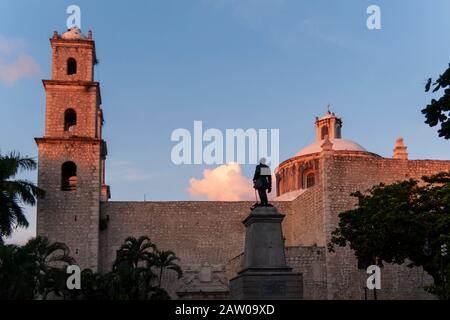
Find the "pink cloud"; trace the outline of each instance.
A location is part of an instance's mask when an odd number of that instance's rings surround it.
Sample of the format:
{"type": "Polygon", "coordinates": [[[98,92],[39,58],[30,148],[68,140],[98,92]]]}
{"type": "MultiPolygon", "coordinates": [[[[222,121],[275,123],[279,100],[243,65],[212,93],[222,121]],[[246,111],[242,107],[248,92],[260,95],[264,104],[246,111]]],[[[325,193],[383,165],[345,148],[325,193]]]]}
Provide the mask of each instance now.
{"type": "Polygon", "coordinates": [[[222,165],[212,170],[206,169],[203,173],[203,178],[199,180],[192,178],[190,180],[189,193],[195,198],[201,198],[213,201],[226,201],[255,200],[255,196],[251,180],[243,175],[239,164],[235,163],[231,163],[222,165]]]}
{"type": "MultiPolygon", "coordinates": [[[[198,180],[194,178],[190,178],[190,185],[188,189],[189,193],[195,198],[202,199],[206,199],[212,201],[256,201],[252,180],[243,175],[239,164],[235,163],[230,163],[228,164],[222,165],[212,170],[207,169],[203,171],[203,178],[198,180]]],[[[272,184],[274,191],[268,194],[269,201],[275,199],[275,188],[276,182],[274,173],[272,176],[272,184]]]]}
{"type": "Polygon", "coordinates": [[[9,86],[14,85],[19,80],[23,78],[32,77],[37,75],[41,72],[39,66],[31,56],[23,52],[26,46],[25,40],[17,39],[9,39],[0,34],[0,81],[9,86]]]}
{"type": "Polygon", "coordinates": [[[11,86],[15,84],[15,82],[22,78],[31,77],[38,75],[40,70],[39,66],[32,57],[26,54],[20,54],[14,62],[8,64],[0,59],[0,80],[6,84],[11,86]]]}

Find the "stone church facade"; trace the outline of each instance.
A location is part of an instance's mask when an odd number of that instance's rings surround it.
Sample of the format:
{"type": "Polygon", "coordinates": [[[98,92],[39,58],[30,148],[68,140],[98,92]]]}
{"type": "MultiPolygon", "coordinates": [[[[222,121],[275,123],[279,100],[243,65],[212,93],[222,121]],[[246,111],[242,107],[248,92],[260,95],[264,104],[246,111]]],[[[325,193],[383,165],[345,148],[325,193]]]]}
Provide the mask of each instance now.
{"type": "MultiPolygon", "coordinates": [[[[101,99],[100,84],[94,80],[94,66],[97,62],[94,42],[90,31],[86,38],[79,29],[72,29],[62,34],[55,33],[50,40],[52,51],[52,80],[43,80],[46,95],[45,128],[44,137],[35,138],[39,152],[38,185],[46,191],[46,197],[39,200],[37,210],[37,234],[67,244],[80,267],[106,272],[111,269],[117,251],[125,237],[147,235],[162,249],[176,251],[185,275],[179,280],[169,273],[164,280],[164,285],[174,298],[187,299],[197,298],[202,299],[229,298],[228,282],[240,269],[244,244],[244,227],[241,222],[248,215],[251,202],[185,201],[122,202],[110,201],[110,188],[105,182],[105,162],[108,147],[102,136],[103,115],[101,99]]],[[[426,160],[409,160],[403,141],[398,139],[392,158],[385,158],[368,151],[356,143],[342,138],[342,121],[334,113],[328,112],[322,117],[316,119],[316,141],[291,158],[281,163],[276,171],[276,199],[273,204],[285,217],[283,227],[288,265],[298,272],[303,273],[305,299],[371,299],[373,294],[364,289],[367,276],[364,270],[359,270],[353,253],[347,248],[341,248],[332,254],[325,249],[333,231],[337,227],[339,213],[355,207],[356,202],[349,193],[359,190],[363,191],[381,182],[388,183],[450,170],[450,161],[426,160]]],[[[408,299],[431,298],[421,288],[432,280],[419,268],[410,269],[404,266],[386,265],[382,271],[382,289],[377,291],[378,299],[408,299]]]]}

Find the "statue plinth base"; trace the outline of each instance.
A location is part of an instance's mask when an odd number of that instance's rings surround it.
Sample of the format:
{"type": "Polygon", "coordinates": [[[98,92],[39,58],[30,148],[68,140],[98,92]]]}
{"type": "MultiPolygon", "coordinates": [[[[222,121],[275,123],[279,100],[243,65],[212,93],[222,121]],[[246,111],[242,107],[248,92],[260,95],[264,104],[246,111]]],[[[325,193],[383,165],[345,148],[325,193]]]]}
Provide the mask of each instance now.
{"type": "Polygon", "coordinates": [[[302,276],[300,273],[286,272],[272,272],[268,271],[258,272],[247,271],[230,280],[230,298],[234,300],[299,300],[303,298],[302,286],[303,288],[302,276]]]}
{"type": "Polygon", "coordinates": [[[273,207],[256,207],[243,222],[246,227],[246,233],[244,259],[244,267],[235,278],[230,280],[230,298],[247,300],[254,299],[290,300],[303,299],[303,285],[302,274],[293,272],[291,268],[286,264],[285,251],[281,223],[285,216],[281,214],[273,207]]]}

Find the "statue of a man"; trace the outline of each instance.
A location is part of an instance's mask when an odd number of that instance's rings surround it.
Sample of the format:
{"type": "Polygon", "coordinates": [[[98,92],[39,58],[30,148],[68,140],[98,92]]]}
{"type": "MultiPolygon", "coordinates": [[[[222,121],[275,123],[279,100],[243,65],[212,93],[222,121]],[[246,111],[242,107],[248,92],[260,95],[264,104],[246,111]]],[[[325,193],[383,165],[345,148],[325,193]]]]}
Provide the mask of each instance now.
{"type": "Polygon", "coordinates": [[[272,188],[272,179],[270,167],[266,165],[266,158],[261,158],[259,163],[256,167],[255,173],[253,179],[254,187],[258,192],[260,200],[260,206],[269,206],[266,190],[270,193],[272,188]]]}

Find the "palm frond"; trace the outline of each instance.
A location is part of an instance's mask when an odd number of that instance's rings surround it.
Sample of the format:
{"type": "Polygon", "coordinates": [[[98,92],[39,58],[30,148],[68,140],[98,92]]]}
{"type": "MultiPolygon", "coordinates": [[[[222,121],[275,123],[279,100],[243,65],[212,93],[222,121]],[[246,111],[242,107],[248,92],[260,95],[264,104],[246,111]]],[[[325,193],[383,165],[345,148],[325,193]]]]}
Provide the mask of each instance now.
{"type": "Polygon", "coordinates": [[[41,189],[33,184],[32,182],[25,180],[17,180],[13,181],[3,181],[3,192],[11,196],[17,195],[23,203],[29,205],[34,206],[36,203],[36,198],[40,198],[44,196],[45,192],[41,189]]]}
{"type": "Polygon", "coordinates": [[[36,169],[37,165],[36,161],[32,158],[28,157],[23,157],[17,152],[11,152],[5,156],[0,155],[0,179],[6,179],[15,176],[19,171],[23,170],[27,171],[36,169]]]}
{"type": "Polygon", "coordinates": [[[180,266],[178,265],[174,264],[167,267],[168,270],[171,270],[176,272],[178,276],[178,280],[179,279],[183,276],[183,272],[180,266]]]}
{"type": "Polygon", "coordinates": [[[23,208],[19,205],[16,197],[7,197],[4,193],[0,193],[0,236],[10,236],[13,230],[14,229],[20,227],[28,227],[28,222],[23,212],[23,208]]]}

